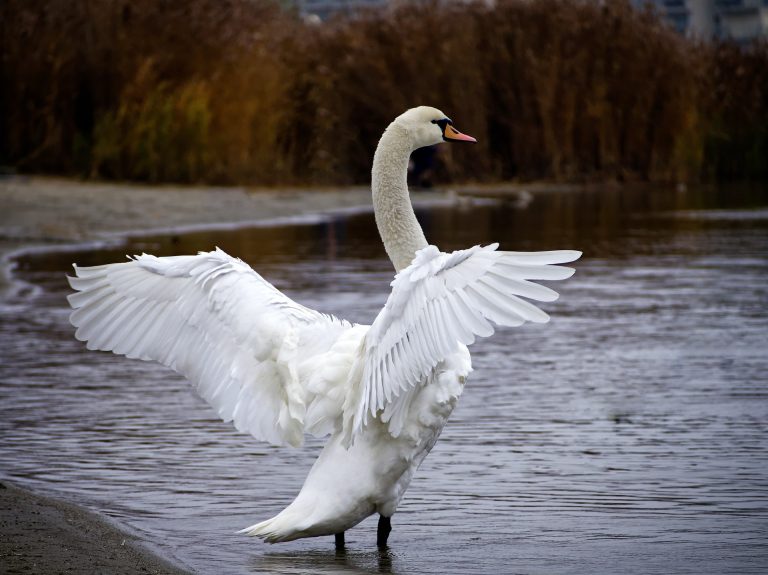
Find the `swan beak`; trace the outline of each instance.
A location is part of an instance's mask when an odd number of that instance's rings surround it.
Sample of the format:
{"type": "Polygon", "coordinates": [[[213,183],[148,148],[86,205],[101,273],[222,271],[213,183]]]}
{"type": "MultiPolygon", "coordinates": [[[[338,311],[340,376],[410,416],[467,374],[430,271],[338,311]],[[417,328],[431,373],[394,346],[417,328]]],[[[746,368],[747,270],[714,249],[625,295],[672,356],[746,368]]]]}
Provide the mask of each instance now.
{"type": "Polygon", "coordinates": [[[471,142],[476,143],[477,141],[474,137],[464,134],[455,129],[451,124],[447,124],[444,131],[443,135],[444,141],[460,141],[471,142]]]}

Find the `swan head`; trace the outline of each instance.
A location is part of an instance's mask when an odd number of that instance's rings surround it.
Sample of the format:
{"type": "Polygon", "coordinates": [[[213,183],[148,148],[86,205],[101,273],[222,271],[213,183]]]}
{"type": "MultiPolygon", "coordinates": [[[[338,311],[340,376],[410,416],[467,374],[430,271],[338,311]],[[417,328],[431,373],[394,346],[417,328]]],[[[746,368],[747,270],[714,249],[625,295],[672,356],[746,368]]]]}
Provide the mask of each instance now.
{"type": "Polygon", "coordinates": [[[423,147],[445,142],[476,142],[476,139],[460,132],[454,128],[452,120],[441,111],[435,108],[427,106],[421,106],[410,109],[396,118],[394,124],[398,125],[405,129],[409,136],[414,150],[423,147]]]}

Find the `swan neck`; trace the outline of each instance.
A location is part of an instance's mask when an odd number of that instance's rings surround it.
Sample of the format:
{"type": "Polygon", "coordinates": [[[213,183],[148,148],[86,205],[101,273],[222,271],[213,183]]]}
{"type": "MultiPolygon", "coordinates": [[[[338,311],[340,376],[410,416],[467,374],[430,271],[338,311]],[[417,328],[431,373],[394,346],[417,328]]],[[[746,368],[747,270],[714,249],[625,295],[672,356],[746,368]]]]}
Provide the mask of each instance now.
{"type": "Polygon", "coordinates": [[[410,265],[417,251],[429,245],[416,218],[410,199],[407,184],[407,171],[410,155],[413,149],[408,133],[403,127],[393,123],[386,129],[379,142],[374,158],[372,173],[372,194],[374,210],[377,226],[385,248],[397,272],[410,265]]]}

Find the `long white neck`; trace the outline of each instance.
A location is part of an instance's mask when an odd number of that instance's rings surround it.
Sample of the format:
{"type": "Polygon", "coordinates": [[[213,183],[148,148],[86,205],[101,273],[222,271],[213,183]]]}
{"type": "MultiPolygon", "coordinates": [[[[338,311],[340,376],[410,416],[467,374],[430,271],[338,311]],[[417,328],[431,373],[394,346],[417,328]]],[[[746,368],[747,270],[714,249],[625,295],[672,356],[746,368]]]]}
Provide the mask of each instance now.
{"type": "Polygon", "coordinates": [[[385,131],[380,140],[374,156],[372,172],[372,196],[376,223],[386,250],[397,272],[408,266],[415,256],[415,252],[427,246],[427,241],[414,213],[407,186],[407,169],[412,147],[407,131],[399,125],[392,123],[385,131]]]}

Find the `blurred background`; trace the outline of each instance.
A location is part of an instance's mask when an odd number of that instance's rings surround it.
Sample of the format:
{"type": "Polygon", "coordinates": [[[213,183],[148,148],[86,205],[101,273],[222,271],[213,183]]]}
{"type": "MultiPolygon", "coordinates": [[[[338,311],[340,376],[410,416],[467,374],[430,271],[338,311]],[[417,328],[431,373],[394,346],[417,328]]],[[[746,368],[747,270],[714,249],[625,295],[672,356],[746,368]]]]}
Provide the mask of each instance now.
{"type": "Polygon", "coordinates": [[[764,0],[505,0],[481,2],[391,2],[372,0],[6,0],[0,4],[0,164],[5,170],[139,181],[275,185],[284,184],[351,184],[368,182],[372,154],[383,127],[405,109],[423,103],[442,108],[481,143],[462,154],[442,154],[437,179],[472,182],[544,179],[559,181],[683,181],[765,180],[768,174],[768,3],[764,0]]]}

